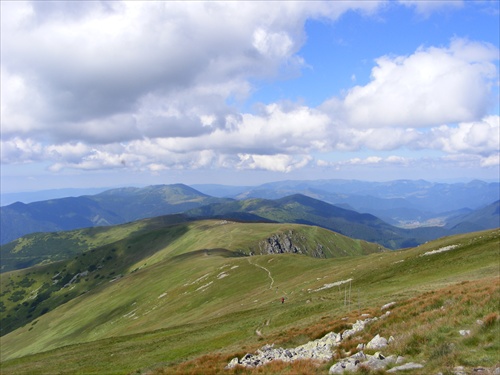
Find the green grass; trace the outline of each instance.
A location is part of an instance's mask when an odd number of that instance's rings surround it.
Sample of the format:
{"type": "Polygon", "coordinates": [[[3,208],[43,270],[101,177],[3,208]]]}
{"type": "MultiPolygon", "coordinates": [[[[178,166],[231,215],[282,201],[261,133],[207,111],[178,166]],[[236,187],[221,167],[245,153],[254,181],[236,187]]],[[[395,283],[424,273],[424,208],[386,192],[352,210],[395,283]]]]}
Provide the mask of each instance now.
{"type": "MultiPolygon", "coordinates": [[[[444,238],[409,250],[368,254],[369,246],[317,228],[282,224],[250,224],[201,221],[144,232],[95,250],[65,263],[57,263],[0,275],[11,290],[36,290],[53,272],[91,265],[112,255],[105,267],[89,272],[88,281],[82,280],[71,289],[65,288],[53,292],[38,308],[51,304],[50,310],[0,338],[2,374],[90,373],[131,373],[159,368],[158,372],[185,371],[184,363],[192,363],[193,373],[218,373],[224,361],[238,353],[255,350],[266,343],[297,345],[331,330],[341,329],[345,315],[351,323],[363,312],[380,315],[380,306],[393,300],[399,302],[389,318],[370,326],[364,335],[399,335],[396,351],[418,361],[426,360],[430,369],[456,365],[492,365],[498,344],[498,303],[499,230],[444,238]],[[258,242],[273,234],[290,232],[294,231],[312,246],[317,241],[344,249],[340,257],[323,259],[291,254],[242,256],[250,251],[256,251],[258,242]],[[422,254],[451,244],[458,245],[454,250],[427,256],[422,254]],[[351,284],[315,291],[327,284],[352,278],[351,284]],[[473,334],[465,339],[456,333],[460,329],[472,329],[473,334]],[[208,367],[196,362],[206,353],[213,357],[203,357],[208,367]],[[478,318],[488,322],[483,328],[475,325],[478,318]],[[106,278],[93,278],[97,273],[105,274],[106,278]],[[69,293],[75,293],[67,301],[62,298],[69,293]],[[286,296],[285,304],[280,303],[281,296],[286,296]],[[481,279],[488,283],[484,285],[475,281],[481,279]],[[263,338],[254,333],[258,328],[263,338]]],[[[2,318],[17,304],[7,299],[7,293],[0,299],[7,302],[2,318]]],[[[278,371],[297,371],[294,366],[278,371]]]]}
{"type": "Polygon", "coordinates": [[[95,227],[62,232],[48,233],[35,233],[20,238],[7,244],[0,246],[1,272],[5,272],[37,265],[70,259],[86,251],[125,239],[132,235],[157,229],[168,225],[181,223],[185,219],[180,215],[172,215],[148,219],[110,227],[95,227]]]}
{"type": "MultiPolygon", "coordinates": [[[[112,280],[138,272],[137,277],[132,280],[141,279],[142,271],[158,263],[169,261],[165,266],[169,282],[180,283],[189,271],[178,272],[178,264],[189,264],[189,267],[195,267],[197,258],[207,254],[225,257],[239,257],[251,253],[259,253],[261,249],[260,243],[273,235],[293,235],[295,243],[306,253],[313,253],[318,245],[322,246],[322,257],[340,257],[352,254],[363,254],[381,250],[378,245],[350,239],[332,232],[320,228],[285,224],[248,224],[220,221],[200,221],[170,225],[167,217],[104,229],[97,231],[101,241],[109,243],[74,256],[71,260],[55,262],[15,272],[8,272],[0,275],[0,281],[2,285],[0,319],[2,336],[7,333],[66,303],[83,294],[107,288],[112,280]],[[126,229],[130,231],[126,237],[126,229]]],[[[90,233],[97,233],[93,230],[54,234],[54,240],[77,234],[83,238],[90,233]]],[[[36,246],[31,251],[36,252],[36,246]]]]}

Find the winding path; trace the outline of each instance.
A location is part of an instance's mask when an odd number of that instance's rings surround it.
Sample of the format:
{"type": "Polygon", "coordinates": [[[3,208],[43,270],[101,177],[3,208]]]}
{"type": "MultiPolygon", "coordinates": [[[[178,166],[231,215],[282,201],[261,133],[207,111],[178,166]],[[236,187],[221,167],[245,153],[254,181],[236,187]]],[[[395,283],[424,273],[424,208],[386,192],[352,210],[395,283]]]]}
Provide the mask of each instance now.
{"type": "Polygon", "coordinates": [[[250,264],[255,266],[264,270],[268,273],[268,277],[271,279],[271,283],[270,284],[269,289],[272,289],[274,282],[274,280],[271,274],[270,270],[260,265],[251,262],[250,258],[247,258],[247,259],[250,264]]]}

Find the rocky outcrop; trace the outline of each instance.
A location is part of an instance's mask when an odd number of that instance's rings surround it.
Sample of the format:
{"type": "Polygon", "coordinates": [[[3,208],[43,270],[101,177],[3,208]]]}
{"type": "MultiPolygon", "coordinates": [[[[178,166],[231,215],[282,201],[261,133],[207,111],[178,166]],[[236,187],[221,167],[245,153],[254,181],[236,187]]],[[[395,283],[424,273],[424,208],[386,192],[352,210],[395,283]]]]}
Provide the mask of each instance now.
{"type": "Polygon", "coordinates": [[[375,370],[383,369],[392,364],[397,363],[401,363],[404,361],[403,357],[396,357],[392,355],[386,357],[378,352],[373,355],[366,355],[361,351],[347,358],[341,360],[332,366],[329,371],[329,374],[341,374],[345,371],[357,371],[359,368],[361,366],[375,370]]]}
{"type": "Polygon", "coordinates": [[[316,258],[326,258],[325,251],[325,245],[320,243],[313,245],[307,242],[307,238],[295,231],[291,230],[281,233],[277,233],[264,240],[259,243],[259,253],[264,255],[271,254],[281,254],[285,253],[306,254],[316,258]]]}
{"type": "MultiPolygon", "coordinates": [[[[285,362],[291,362],[297,360],[307,360],[328,361],[333,358],[334,348],[340,345],[343,340],[363,330],[367,324],[373,321],[384,318],[391,313],[388,311],[380,317],[358,320],[353,324],[351,328],[340,333],[331,332],[319,339],[315,340],[294,348],[275,348],[273,344],[269,345],[265,345],[254,354],[248,353],[240,359],[236,357],[231,360],[226,367],[227,370],[237,366],[252,367],[258,367],[273,361],[277,360],[285,362]]],[[[364,354],[363,349],[375,349],[386,348],[395,339],[391,336],[388,340],[378,334],[367,344],[362,344],[358,345],[358,352],[348,357],[341,359],[330,368],[329,374],[341,374],[345,371],[357,371],[362,368],[374,370],[384,369],[393,365],[399,365],[388,371],[392,372],[401,371],[424,367],[420,364],[410,363],[403,366],[404,358],[392,355],[386,356],[380,352],[370,355],[364,354]]]]}
{"type": "Polygon", "coordinates": [[[303,249],[296,244],[297,242],[294,238],[294,234],[291,230],[287,233],[275,234],[260,243],[259,246],[262,254],[271,254],[292,253],[303,254],[303,249]]]}
{"type": "Polygon", "coordinates": [[[240,365],[247,367],[257,367],[275,360],[280,360],[286,362],[302,359],[314,359],[324,361],[330,360],[333,356],[332,347],[336,346],[340,340],[338,339],[339,335],[333,332],[332,332],[319,339],[294,348],[285,349],[280,347],[276,348],[272,345],[265,345],[254,354],[249,353],[242,357],[241,359],[235,358],[228,364],[227,368],[231,368],[240,365]]]}
{"type": "Polygon", "coordinates": [[[249,353],[240,359],[234,358],[230,361],[226,368],[231,368],[240,365],[247,367],[255,367],[260,366],[275,360],[280,360],[286,362],[302,359],[308,359],[324,361],[332,360],[333,354],[332,348],[338,346],[342,340],[363,330],[365,325],[378,318],[369,318],[365,320],[359,320],[354,323],[352,328],[341,333],[330,332],[321,338],[307,343],[298,347],[285,349],[283,348],[275,348],[274,344],[270,345],[265,345],[254,354],[249,353]]]}

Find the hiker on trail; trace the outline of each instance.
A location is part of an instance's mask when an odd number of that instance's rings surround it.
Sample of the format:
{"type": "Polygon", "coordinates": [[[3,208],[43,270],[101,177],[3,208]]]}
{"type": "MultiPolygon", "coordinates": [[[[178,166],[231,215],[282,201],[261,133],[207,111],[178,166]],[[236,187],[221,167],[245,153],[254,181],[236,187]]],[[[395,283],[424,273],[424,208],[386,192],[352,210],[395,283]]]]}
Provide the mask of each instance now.
{"type": "Polygon", "coordinates": [[[285,300],[285,298],[283,297],[281,297],[281,303],[283,304],[285,300]]]}

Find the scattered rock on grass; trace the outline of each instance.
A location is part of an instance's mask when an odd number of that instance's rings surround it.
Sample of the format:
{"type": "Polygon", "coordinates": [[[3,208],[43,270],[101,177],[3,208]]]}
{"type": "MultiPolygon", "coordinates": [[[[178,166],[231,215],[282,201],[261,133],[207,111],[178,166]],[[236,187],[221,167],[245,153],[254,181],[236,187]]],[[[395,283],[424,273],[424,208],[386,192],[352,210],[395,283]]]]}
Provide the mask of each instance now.
{"type": "Polygon", "coordinates": [[[424,365],[412,362],[410,362],[408,363],[395,367],[387,371],[389,373],[393,373],[399,371],[403,371],[417,369],[423,368],[423,366],[424,365]]]}
{"type": "Polygon", "coordinates": [[[382,310],[384,310],[394,306],[397,303],[395,302],[391,302],[389,303],[388,303],[382,306],[381,309],[382,310]]]}
{"type": "Polygon", "coordinates": [[[378,349],[385,348],[388,344],[387,338],[381,337],[378,333],[366,346],[367,349],[378,349]]]}

